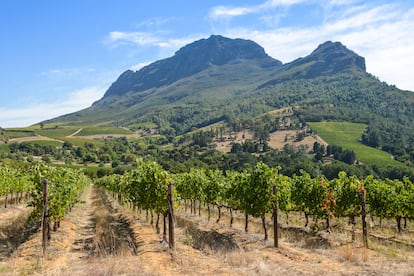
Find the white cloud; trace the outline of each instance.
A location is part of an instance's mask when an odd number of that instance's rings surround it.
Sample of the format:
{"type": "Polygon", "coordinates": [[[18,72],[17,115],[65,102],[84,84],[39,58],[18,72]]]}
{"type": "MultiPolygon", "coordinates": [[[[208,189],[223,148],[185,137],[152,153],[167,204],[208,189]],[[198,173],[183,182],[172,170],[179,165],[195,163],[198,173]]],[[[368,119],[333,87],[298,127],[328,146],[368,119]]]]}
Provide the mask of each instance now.
{"type": "Polygon", "coordinates": [[[328,40],[339,41],[358,54],[366,58],[367,71],[377,76],[381,79],[402,89],[408,89],[414,91],[414,80],[411,73],[414,60],[414,9],[407,10],[400,6],[391,4],[378,6],[370,5],[351,6],[345,5],[347,1],[334,1],[336,5],[343,4],[340,8],[333,10],[327,9],[324,16],[328,19],[319,24],[302,27],[256,29],[248,27],[228,28],[222,34],[234,38],[239,37],[253,40],[263,46],[268,54],[285,62],[289,62],[299,57],[307,55],[320,44],[328,40]]]}
{"type": "Polygon", "coordinates": [[[114,31],[109,33],[109,35],[108,40],[110,44],[112,44],[116,46],[122,45],[128,43],[132,43],[137,44],[143,46],[149,45],[153,45],[159,43],[159,38],[150,33],[140,32],[126,32],[114,31]]]}
{"type": "Polygon", "coordinates": [[[162,25],[164,25],[173,21],[176,19],[174,17],[152,17],[136,24],[136,27],[139,28],[146,27],[144,28],[149,28],[158,27],[162,25]]]}
{"type": "MultiPolygon", "coordinates": [[[[379,77],[380,79],[404,89],[414,90],[414,80],[410,74],[414,59],[414,9],[407,9],[402,2],[387,4],[379,4],[375,2],[356,0],[314,0],[310,1],[298,0],[268,0],[256,5],[246,6],[216,6],[209,9],[208,17],[212,22],[217,21],[225,24],[214,24],[215,33],[221,34],[229,37],[250,39],[262,45],[268,54],[285,62],[289,62],[297,58],[307,55],[320,44],[328,40],[341,42],[353,51],[366,58],[367,71],[379,77]],[[282,8],[302,4],[318,6],[323,12],[322,19],[319,23],[295,27],[278,27],[278,22],[286,17],[292,16],[291,10],[282,8]],[[260,24],[243,25],[242,21],[233,24],[228,19],[254,14],[257,20],[264,22],[267,29],[260,24]]],[[[108,40],[113,47],[124,45],[154,46],[163,51],[161,57],[166,57],[186,44],[202,37],[208,36],[208,34],[175,38],[168,38],[165,31],[151,32],[118,32],[110,32],[108,40]]],[[[144,63],[137,66],[132,66],[132,69],[140,69],[144,63]]],[[[302,16],[306,16],[305,12],[302,16]]]]}
{"type": "Polygon", "coordinates": [[[209,18],[213,20],[228,19],[233,17],[242,16],[250,14],[254,14],[262,12],[272,8],[282,7],[286,7],[301,3],[307,0],[269,0],[257,5],[237,7],[231,6],[216,6],[211,9],[209,13],[209,18]]]}
{"type": "Polygon", "coordinates": [[[67,77],[72,77],[76,75],[79,75],[87,73],[91,73],[97,71],[93,68],[68,68],[66,69],[53,69],[46,71],[41,72],[40,75],[40,76],[47,77],[54,77],[58,76],[67,77]]]}
{"type": "Polygon", "coordinates": [[[237,7],[219,6],[215,6],[210,12],[209,17],[214,20],[225,17],[225,18],[229,17],[240,16],[255,12],[255,8],[241,7],[237,7]]]}
{"type": "Polygon", "coordinates": [[[178,38],[169,38],[162,34],[165,33],[160,31],[161,35],[157,35],[152,33],[142,32],[123,32],[117,31],[115,32],[110,32],[107,41],[111,47],[118,47],[126,45],[145,46],[149,46],[156,47],[162,50],[168,55],[172,54],[175,51],[189,43],[193,42],[194,40],[199,39],[202,35],[193,34],[189,36],[186,36],[178,38]]]}
{"type": "Polygon", "coordinates": [[[306,0],[268,0],[263,4],[259,6],[263,8],[267,7],[271,7],[286,6],[290,6],[304,2],[306,2],[306,0]]]}
{"type": "Polygon", "coordinates": [[[0,121],[0,127],[22,127],[31,125],[47,119],[49,119],[72,112],[78,111],[91,105],[95,101],[103,96],[106,88],[98,87],[89,87],[71,92],[68,97],[58,102],[40,103],[31,103],[26,106],[20,106],[17,108],[0,108],[0,114],[2,114],[0,121]]]}

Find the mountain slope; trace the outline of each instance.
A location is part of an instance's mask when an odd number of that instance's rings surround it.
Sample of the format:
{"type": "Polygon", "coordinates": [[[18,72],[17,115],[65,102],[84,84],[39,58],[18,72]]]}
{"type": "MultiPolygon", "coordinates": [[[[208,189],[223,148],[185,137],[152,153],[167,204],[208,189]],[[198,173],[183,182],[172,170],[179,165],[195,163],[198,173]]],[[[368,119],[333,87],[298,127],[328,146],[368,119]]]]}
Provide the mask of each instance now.
{"type": "MultiPolygon", "coordinates": [[[[171,109],[177,108],[190,116],[197,117],[193,109],[198,109],[203,115],[193,122],[187,122],[184,127],[179,127],[179,132],[201,124],[205,124],[204,119],[208,121],[217,119],[229,114],[223,114],[224,109],[228,113],[228,108],[223,109],[223,103],[239,97],[242,102],[240,95],[254,95],[256,91],[283,81],[337,74],[345,72],[365,72],[365,66],[364,59],[358,56],[340,43],[327,42],[321,45],[309,56],[284,65],[279,61],[268,56],[261,46],[252,41],[240,39],[231,39],[214,35],[206,39],[201,39],[185,46],[176,52],[174,56],[153,63],[135,72],[127,69],[109,88],[102,99],[94,103],[92,107],[51,120],[74,124],[80,124],[121,122],[127,125],[148,120],[160,125],[158,121],[160,111],[177,113],[171,109]],[[205,106],[210,106],[209,111],[205,112],[205,106]]],[[[263,106],[250,113],[255,114],[264,111],[269,107],[263,106]]],[[[171,125],[168,118],[162,125],[171,125]]],[[[172,116],[183,116],[183,113],[172,116]]]]}
{"type": "Polygon", "coordinates": [[[91,107],[81,111],[59,117],[50,121],[55,122],[59,121],[74,124],[87,124],[111,121],[120,121],[130,123],[142,116],[159,109],[164,110],[176,105],[200,103],[215,104],[229,98],[243,90],[254,90],[259,84],[268,80],[273,71],[282,67],[282,63],[266,54],[261,46],[249,40],[237,39],[231,39],[220,36],[212,36],[207,39],[201,39],[182,48],[172,57],[155,62],[135,72],[128,70],[121,74],[119,78],[108,89],[103,98],[94,103],[91,107]]]}
{"type": "Polygon", "coordinates": [[[156,88],[170,84],[181,79],[198,73],[214,65],[220,66],[226,64],[253,60],[259,65],[263,67],[273,66],[277,67],[283,64],[279,61],[273,59],[267,55],[262,47],[252,41],[239,39],[231,39],[216,35],[212,35],[210,38],[197,41],[187,45],[176,52],[174,56],[153,63],[136,72],[128,70],[121,75],[109,88],[104,97],[116,95],[121,96],[129,92],[137,92],[144,91],[151,88],[156,88]]]}
{"type": "Polygon", "coordinates": [[[303,58],[299,58],[289,63],[285,64],[275,78],[261,85],[260,88],[264,88],[264,87],[285,81],[299,79],[309,79],[324,76],[330,76],[338,74],[357,74],[362,72],[366,72],[365,59],[347,48],[339,42],[334,42],[328,41],[318,46],[310,55],[303,58]]]}
{"type": "Polygon", "coordinates": [[[285,64],[268,56],[261,46],[252,41],[240,39],[231,39],[220,36],[212,36],[207,39],[202,39],[185,46],[176,52],[174,56],[153,63],[135,72],[129,70],[123,73],[111,86],[102,98],[87,109],[50,120],[64,124],[79,124],[123,125],[134,129],[149,122],[157,126],[158,132],[170,136],[186,133],[192,129],[223,120],[231,126],[273,109],[289,106],[298,106],[296,113],[303,121],[316,120],[340,120],[365,123],[369,125],[368,133],[374,135],[378,133],[382,138],[382,146],[387,145],[389,152],[395,151],[393,144],[399,144],[406,148],[403,150],[409,153],[414,143],[410,130],[414,128],[414,93],[400,90],[393,86],[389,86],[365,71],[365,59],[338,42],[326,42],[320,45],[309,55],[285,64]]]}

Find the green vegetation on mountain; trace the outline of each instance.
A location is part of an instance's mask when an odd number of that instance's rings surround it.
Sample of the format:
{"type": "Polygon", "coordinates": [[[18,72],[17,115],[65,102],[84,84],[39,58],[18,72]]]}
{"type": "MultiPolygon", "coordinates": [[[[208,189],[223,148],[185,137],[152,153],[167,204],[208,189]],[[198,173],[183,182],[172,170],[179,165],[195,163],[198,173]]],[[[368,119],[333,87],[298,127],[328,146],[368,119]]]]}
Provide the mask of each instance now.
{"type": "Polygon", "coordinates": [[[112,127],[112,128],[89,127],[88,127],[87,127],[80,129],[79,133],[78,133],[74,136],[81,136],[107,134],[132,134],[133,132],[127,129],[119,128],[112,127]]]}
{"type": "Polygon", "coordinates": [[[343,148],[349,149],[354,151],[357,159],[365,163],[370,164],[388,165],[389,164],[399,165],[399,163],[391,160],[391,155],[378,149],[362,144],[361,137],[367,125],[347,122],[328,122],[315,122],[309,123],[310,127],[315,131],[329,144],[341,146],[343,148]]]}
{"type": "MultiPolygon", "coordinates": [[[[365,71],[365,59],[338,42],[326,42],[320,45],[309,55],[285,64],[267,55],[261,47],[252,41],[213,36],[192,43],[180,49],[172,57],[155,62],[135,72],[129,70],[123,73],[110,87],[103,98],[84,110],[42,122],[39,128],[32,127],[13,135],[11,130],[2,130],[2,139],[7,141],[14,137],[44,135],[71,144],[72,148],[66,148],[61,159],[68,163],[112,163],[112,170],[129,165],[128,161],[140,156],[157,161],[164,167],[176,172],[182,172],[194,167],[241,170],[251,168],[260,160],[272,166],[282,165],[281,172],[289,176],[304,169],[314,176],[321,174],[335,177],[340,170],[359,176],[374,174],[379,177],[391,177],[400,178],[405,175],[412,175],[412,164],[414,160],[414,93],[400,90],[383,82],[365,71]],[[269,143],[271,134],[281,130],[296,132],[296,140],[300,141],[312,134],[308,124],[331,145],[327,147],[320,145],[296,147],[286,144],[277,148],[270,148],[269,143]],[[229,153],[224,154],[215,150],[219,143],[230,143],[229,153]],[[117,134],[125,135],[134,133],[136,138],[105,140],[117,134]],[[101,140],[85,140],[87,135],[102,135],[101,140]],[[252,137],[236,141],[237,134],[244,135],[252,132],[252,137]],[[333,157],[333,162],[326,164],[333,157]]],[[[13,146],[10,152],[3,153],[20,159],[23,146],[13,146]]]]}

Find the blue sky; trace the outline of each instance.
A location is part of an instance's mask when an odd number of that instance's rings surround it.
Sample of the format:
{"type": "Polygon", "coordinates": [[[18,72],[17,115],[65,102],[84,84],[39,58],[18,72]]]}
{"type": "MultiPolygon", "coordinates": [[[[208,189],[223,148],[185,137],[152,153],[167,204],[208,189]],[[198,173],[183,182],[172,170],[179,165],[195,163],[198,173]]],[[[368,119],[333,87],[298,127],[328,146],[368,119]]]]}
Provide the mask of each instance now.
{"type": "Polygon", "coordinates": [[[151,0],[79,0],[63,1],[1,0],[0,5],[0,127],[26,126],[64,114],[86,108],[101,97],[112,82],[126,69],[138,69],[151,62],[168,57],[187,43],[216,34],[234,38],[251,39],[263,46],[269,55],[285,63],[309,54],[320,44],[328,40],[341,42],[352,50],[366,58],[367,71],[390,84],[394,84],[399,88],[414,91],[414,79],[412,74],[414,65],[414,1],[311,0],[257,0],[189,1],[179,0],[171,1],[151,0]]]}

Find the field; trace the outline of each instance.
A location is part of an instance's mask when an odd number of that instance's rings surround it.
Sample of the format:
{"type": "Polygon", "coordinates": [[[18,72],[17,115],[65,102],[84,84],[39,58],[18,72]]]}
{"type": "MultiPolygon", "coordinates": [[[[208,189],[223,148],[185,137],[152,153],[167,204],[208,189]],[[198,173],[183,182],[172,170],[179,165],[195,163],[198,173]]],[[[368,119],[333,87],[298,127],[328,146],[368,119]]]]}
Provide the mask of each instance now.
{"type": "Polygon", "coordinates": [[[396,164],[396,165],[400,164],[399,162],[392,160],[391,155],[383,151],[365,145],[360,142],[362,134],[367,126],[363,124],[343,122],[308,122],[309,126],[324,140],[329,144],[334,144],[354,151],[358,160],[368,164],[377,164],[381,165],[396,164]]]}
{"type": "Polygon", "coordinates": [[[77,127],[69,127],[65,126],[65,127],[54,128],[46,129],[47,128],[41,129],[37,129],[35,130],[37,134],[44,136],[45,136],[56,139],[62,139],[65,137],[70,135],[78,129],[77,127]]]}
{"type": "MultiPolygon", "coordinates": [[[[102,143],[94,140],[104,138],[128,137],[135,138],[141,137],[139,133],[134,133],[128,129],[112,127],[113,128],[89,127],[82,128],[78,127],[68,126],[49,127],[39,128],[39,126],[31,126],[33,127],[14,129],[6,129],[3,136],[8,139],[8,143],[17,143],[26,142],[37,143],[43,145],[48,145],[57,146],[62,144],[66,140],[76,145],[82,145],[86,142],[88,142],[101,145],[102,143]]],[[[0,151],[5,152],[8,147],[6,145],[2,145],[0,151]]]]}
{"type": "Polygon", "coordinates": [[[35,135],[34,131],[30,130],[22,129],[7,129],[2,132],[2,134],[3,136],[8,139],[19,138],[33,136],[35,135]]]}
{"type": "Polygon", "coordinates": [[[75,135],[78,136],[83,136],[98,135],[107,134],[105,135],[116,134],[132,134],[133,132],[127,129],[121,128],[114,128],[116,127],[111,128],[93,127],[83,127],[80,132],[75,135]]]}
{"type": "Polygon", "coordinates": [[[28,212],[24,205],[1,210],[0,215],[1,242],[15,248],[10,251],[0,251],[0,274],[5,275],[273,275],[281,273],[288,275],[408,275],[414,274],[412,248],[408,242],[413,242],[412,226],[398,237],[405,242],[394,243],[395,229],[388,221],[383,221],[383,228],[370,228],[370,233],[377,233],[387,236],[382,243],[370,236],[370,249],[363,248],[359,239],[352,245],[346,222],[336,221],[332,233],[321,232],[312,235],[306,228],[295,226],[303,223],[300,214],[293,214],[289,220],[291,225],[285,225],[285,215],[280,214],[281,229],[280,248],[272,248],[272,235],[269,241],[264,241],[260,220],[252,218],[247,235],[243,230],[243,214],[236,214],[233,227],[228,226],[229,215],[225,211],[220,222],[216,223],[217,209],[214,209],[210,222],[206,218],[206,208],[201,208],[201,216],[190,214],[183,204],[178,207],[176,219],[176,248],[172,251],[150,223],[151,217],[144,212],[133,211],[126,206],[121,205],[108,194],[91,185],[83,195],[81,200],[63,220],[59,229],[53,233],[47,253],[47,258],[43,260],[40,246],[41,236],[40,230],[20,242],[10,238],[10,227],[16,227],[13,236],[18,236],[22,223],[28,212]]]}

